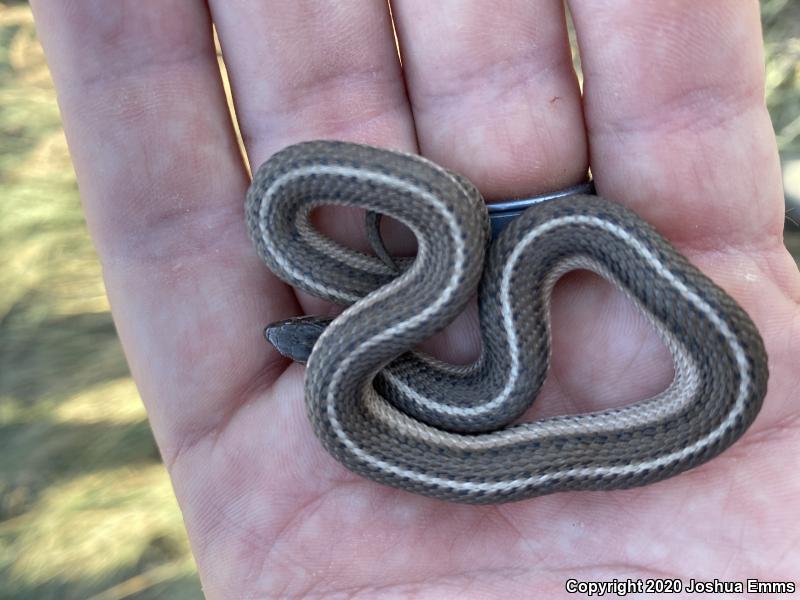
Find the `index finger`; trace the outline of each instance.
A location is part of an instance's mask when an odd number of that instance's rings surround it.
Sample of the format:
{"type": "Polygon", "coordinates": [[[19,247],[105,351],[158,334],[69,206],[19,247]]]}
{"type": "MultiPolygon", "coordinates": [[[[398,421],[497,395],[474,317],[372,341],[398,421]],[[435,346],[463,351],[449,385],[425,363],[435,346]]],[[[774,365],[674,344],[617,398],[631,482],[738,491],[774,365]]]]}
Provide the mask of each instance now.
{"type": "Polygon", "coordinates": [[[189,432],[195,435],[222,421],[247,389],[256,384],[255,374],[275,375],[268,367],[276,355],[268,351],[261,335],[263,324],[295,309],[293,294],[265,270],[253,253],[243,223],[243,200],[248,182],[223,91],[206,3],[200,0],[167,0],[160,3],[41,0],[32,2],[38,29],[56,85],[64,124],[91,233],[103,266],[106,285],[120,337],[165,459],[189,432]]]}

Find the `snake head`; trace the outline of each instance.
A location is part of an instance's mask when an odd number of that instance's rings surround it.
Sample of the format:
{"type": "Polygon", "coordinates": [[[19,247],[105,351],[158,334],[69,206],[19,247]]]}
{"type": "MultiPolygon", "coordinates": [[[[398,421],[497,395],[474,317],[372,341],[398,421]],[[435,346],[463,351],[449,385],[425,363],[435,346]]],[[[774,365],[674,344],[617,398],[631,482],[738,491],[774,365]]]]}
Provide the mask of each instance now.
{"type": "Polygon", "coordinates": [[[315,343],[327,326],[331,323],[332,319],[314,316],[303,316],[275,322],[267,326],[264,331],[265,337],[279,353],[301,364],[306,364],[315,343]]]}

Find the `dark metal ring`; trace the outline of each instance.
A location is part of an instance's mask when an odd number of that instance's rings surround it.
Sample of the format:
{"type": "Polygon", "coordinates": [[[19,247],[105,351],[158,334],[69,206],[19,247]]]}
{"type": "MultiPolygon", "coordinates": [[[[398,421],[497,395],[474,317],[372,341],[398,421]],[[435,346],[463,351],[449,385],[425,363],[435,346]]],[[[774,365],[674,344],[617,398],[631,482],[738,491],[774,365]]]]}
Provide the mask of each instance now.
{"type": "Polygon", "coordinates": [[[593,195],[596,193],[593,181],[589,181],[556,191],[531,197],[492,203],[487,205],[491,226],[492,238],[496,238],[502,229],[531,206],[545,202],[574,195],[585,194],[593,195]]]}

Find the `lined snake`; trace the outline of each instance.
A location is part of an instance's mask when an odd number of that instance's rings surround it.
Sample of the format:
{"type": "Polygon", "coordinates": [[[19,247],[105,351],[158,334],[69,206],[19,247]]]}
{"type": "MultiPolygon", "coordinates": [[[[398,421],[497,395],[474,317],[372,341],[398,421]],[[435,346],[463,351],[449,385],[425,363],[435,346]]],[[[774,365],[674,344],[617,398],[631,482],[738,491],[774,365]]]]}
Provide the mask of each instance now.
{"type": "Polygon", "coordinates": [[[491,245],[486,207],[479,192],[468,180],[418,156],[342,142],[316,141],[293,145],[275,154],[256,171],[246,199],[246,221],[257,252],[271,270],[285,282],[321,298],[350,306],[329,323],[303,319],[280,323],[266,331],[274,342],[310,327],[313,345],[305,373],[305,402],[314,431],[328,452],[352,471],[383,484],[447,500],[474,503],[498,503],[566,490],[603,490],[636,486],[664,479],[713,458],[737,440],[756,417],[766,392],[768,373],[765,349],[754,324],[736,302],[693,266],[650,226],[621,205],[595,196],[575,194],[531,207],[508,225],[491,245]],[[649,319],[673,356],[675,375],[667,390],[653,397],[622,408],[515,423],[540,391],[550,363],[549,300],[558,277],[573,269],[591,269],[617,286],[649,319]],[[311,223],[311,211],[322,205],[352,206],[393,217],[409,227],[419,243],[415,260],[394,260],[383,252],[375,218],[369,228],[378,257],[347,248],[320,234],[311,223]],[[473,365],[450,365],[412,349],[451,322],[478,289],[482,350],[473,365]]]}

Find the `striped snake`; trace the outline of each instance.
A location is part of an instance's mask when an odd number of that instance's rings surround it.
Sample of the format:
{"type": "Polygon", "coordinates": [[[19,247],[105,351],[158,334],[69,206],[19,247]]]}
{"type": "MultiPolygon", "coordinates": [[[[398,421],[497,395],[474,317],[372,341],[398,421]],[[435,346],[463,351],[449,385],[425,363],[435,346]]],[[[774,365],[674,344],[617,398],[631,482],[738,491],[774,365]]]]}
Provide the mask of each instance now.
{"type": "Polygon", "coordinates": [[[464,178],[418,156],[344,142],[318,141],[295,144],[275,154],[257,170],[246,199],[247,226],[260,256],[279,278],[298,289],[349,307],[331,322],[302,318],[268,326],[267,336],[277,344],[310,336],[305,379],[306,408],[316,434],[329,453],[354,472],[381,483],[446,500],[474,503],[500,503],[559,491],[625,488],[662,480],[711,459],[736,441],[756,417],[766,392],[768,372],[764,345],[752,321],[737,303],[687,261],[651,227],[621,205],[590,195],[573,195],[537,205],[520,214],[490,245],[487,209],[477,189],[464,178]],[[621,408],[515,423],[539,392],[548,370],[550,358],[549,300],[557,278],[574,269],[591,269],[617,286],[649,319],[673,356],[675,377],[667,390],[651,398],[621,408]],[[472,365],[451,365],[412,349],[451,322],[478,289],[482,352],[472,365]],[[344,205],[368,210],[368,232],[378,257],[349,249],[320,234],[311,224],[311,212],[321,205],[344,205]],[[375,213],[389,215],[408,226],[419,241],[416,259],[391,259],[382,247],[375,213]]]}

